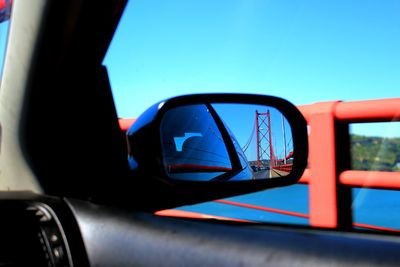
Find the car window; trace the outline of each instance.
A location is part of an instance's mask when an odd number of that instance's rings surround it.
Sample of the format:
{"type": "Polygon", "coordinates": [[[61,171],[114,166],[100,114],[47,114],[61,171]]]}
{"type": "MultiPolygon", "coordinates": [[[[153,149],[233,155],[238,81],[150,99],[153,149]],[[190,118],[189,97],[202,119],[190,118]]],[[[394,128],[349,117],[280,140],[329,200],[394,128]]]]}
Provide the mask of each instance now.
{"type": "MultiPolygon", "coordinates": [[[[349,101],[399,97],[400,79],[400,2],[395,0],[369,1],[354,0],[322,1],[269,1],[227,0],[215,1],[139,0],[128,3],[104,61],[108,69],[119,118],[136,118],[149,106],[162,99],[183,94],[211,92],[233,92],[254,93],[280,96],[300,106],[317,102],[338,100],[349,101]]],[[[299,184],[231,198],[224,202],[211,202],[178,208],[184,210],[261,222],[279,222],[309,225],[309,189],[307,185],[299,184]]],[[[352,169],[376,169],[399,172],[400,150],[398,143],[400,129],[399,122],[350,125],[352,169]]],[[[374,189],[353,189],[353,206],[355,220],[363,224],[371,224],[400,229],[399,192],[374,189]],[[390,221],[384,211],[390,210],[390,221]]]]}
{"type": "Polygon", "coordinates": [[[10,1],[0,1],[0,73],[2,73],[3,65],[4,58],[6,50],[6,46],[8,37],[8,32],[10,24],[9,19],[10,19],[11,11],[11,6],[10,1]]]}

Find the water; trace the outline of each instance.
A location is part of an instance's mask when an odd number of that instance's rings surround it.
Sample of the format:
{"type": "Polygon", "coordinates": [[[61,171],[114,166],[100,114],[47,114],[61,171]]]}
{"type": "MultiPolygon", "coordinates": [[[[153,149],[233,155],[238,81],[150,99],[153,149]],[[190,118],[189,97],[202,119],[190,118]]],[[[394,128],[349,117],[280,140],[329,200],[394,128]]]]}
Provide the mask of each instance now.
{"type": "MultiPolygon", "coordinates": [[[[288,187],[271,189],[226,199],[237,202],[278,209],[306,214],[308,214],[308,185],[293,185],[288,187]]],[[[309,219],[263,211],[240,207],[214,202],[207,202],[201,204],[186,206],[179,208],[181,210],[196,212],[207,214],[254,221],[261,222],[265,222],[284,223],[305,225],[309,225],[309,219]]]]}
{"type": "Polygon", "coordinates": [[[353,217],[355,222],[392,228],[396,229],[400,229],[400,191],[371,189],[353,189],[353,217]]]}
{"type": "MultiPolygon", "coordinates": [[[[353,211],[353,222],[391,228],[400,229],[400,191],[368,189],[352,189],[353,201],[352,205],[353,211]]],[[[296,184],[291,186],[266,190],[260,192],[229,198],[227,200],[260,206],[307,214],[309,213],[309,198],[307,185],[296,184]]],[[[309,225],[309,220],[304,218],[251,209],[213,202],[208,202],[200,204],[178,208],[182,210],[196,212],[212,215],[262,222],[279,223],[302,225],[309,225]]]]}

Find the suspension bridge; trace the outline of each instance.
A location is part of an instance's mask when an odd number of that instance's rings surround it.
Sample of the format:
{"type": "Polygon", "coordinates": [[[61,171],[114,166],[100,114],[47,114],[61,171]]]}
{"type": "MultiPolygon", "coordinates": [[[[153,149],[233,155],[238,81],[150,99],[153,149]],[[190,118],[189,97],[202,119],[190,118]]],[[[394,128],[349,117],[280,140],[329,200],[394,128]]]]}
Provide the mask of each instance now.
{"type": "Polygon", "coordinates": [[[252,168],[255,174],[255,179],[278,177],[288,175],[292,169],[293,161],[293,149],[291,137],[287,143],[287,130],[285,124],[285,120],[283,115],[281,115],[281,127],[277,127],[279,124],[271,122],[271,113],[270,109],[265,112],[259,112],[257,109],[255,112],[254,127],[252,127],[250,136],[245,144],[242,148],[243,152],[246,154],[248,159],[255,159],[253,160],[249,160],[249,164],[252,168]],[[251,146],[255,146],[255,158],[253,155],[249,155],[249,151],[251,146]],[[277,156],[276,150],[281,150],[281,157],[277,156]],[[280,140],[280,146],[276,146],[278,137],[280,140]]]}

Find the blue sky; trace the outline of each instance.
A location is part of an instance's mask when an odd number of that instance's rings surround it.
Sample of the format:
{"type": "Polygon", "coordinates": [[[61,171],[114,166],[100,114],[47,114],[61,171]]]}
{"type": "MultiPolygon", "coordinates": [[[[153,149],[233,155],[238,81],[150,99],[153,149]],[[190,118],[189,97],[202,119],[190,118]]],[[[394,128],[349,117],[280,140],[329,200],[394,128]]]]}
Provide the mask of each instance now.
{"type": "MultiPolygon", "coordinates": [[[[241,92],[280,96],[297,105],[332,100],[357,100],[400,97],[400,1],[378,1],[358,0],[316,1],[311,0],[297,1],[231,0],[173,1],[140,0],[129,2],[104,62],[108,68],[120,117],[137,117],[144,109],[160,99],[182,94],[212,92],[241,92]]],[[[366,124],[352,126],[352,130],[360,134],[398,136],[400,129],[399,123],[374,125],[366,124]],[[385,130],[383,126],[390,126],[391,130],[385,130]]]]}
{"type": "Polygon", "coordinates": [[[347,1],[343,0],[331,1],[305,0],[301,1],[227,0],[207,0],[197,1],[178,0],[172,1],[138,0],[129,2],[105,61],[109,70],[120,117],[136,117],[148,106],[160,99],[176,95],[198,92],[246,92],[280,96],[298,105],[329,100],[355,100],[398,97],[400,89],[400,1],[347,1]]]}

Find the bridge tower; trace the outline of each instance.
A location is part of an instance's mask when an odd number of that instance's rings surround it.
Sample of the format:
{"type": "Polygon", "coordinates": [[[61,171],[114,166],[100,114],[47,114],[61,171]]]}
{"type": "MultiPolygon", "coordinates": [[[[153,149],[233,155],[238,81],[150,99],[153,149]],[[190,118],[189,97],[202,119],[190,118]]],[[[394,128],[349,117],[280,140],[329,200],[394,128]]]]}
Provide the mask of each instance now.
{"type": "Polygon", "coordinates": [[[256,132],[257,154],[257,167],[265,167],[265,160],[269,159],[269,166],[272,171],[272,167],[276,166],[276,158],[274,152],[272,138],[272,133],[271,120],[270,111],[268,110],[265,112],[259,112],[256,109],[256,132]]]}

